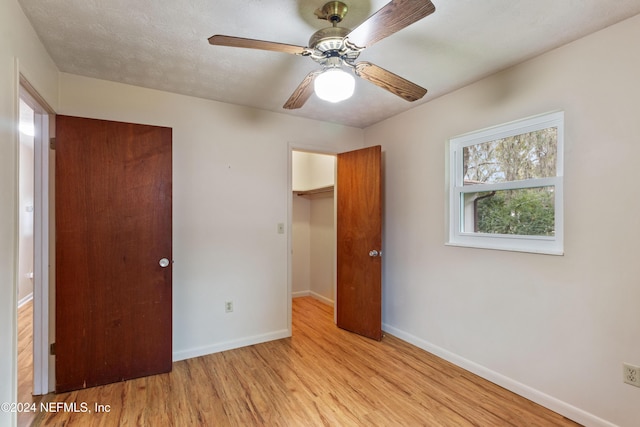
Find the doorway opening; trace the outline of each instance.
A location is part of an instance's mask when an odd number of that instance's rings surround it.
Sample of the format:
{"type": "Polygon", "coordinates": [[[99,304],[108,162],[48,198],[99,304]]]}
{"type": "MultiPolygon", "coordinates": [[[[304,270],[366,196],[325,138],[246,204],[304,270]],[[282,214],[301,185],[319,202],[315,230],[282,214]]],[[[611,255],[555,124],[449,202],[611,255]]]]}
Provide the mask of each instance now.
{"type": "Polygon", "coordinates": [[[34,267],[34,145],[35,134],[34,123],[34,110],[20,97],[19,122],[19,134],[18,227],[19,232],[18,245],[18,278],[17,293],[18,327],[18,361],[19,365],[18,376],[18,395],[22,403],[22,398],[30,398],[33,391],[33,319],[34,267]]]}
{"type": "Polygon", "coordinates": [[[49,230],[49,182],[50,158],[49,153],[50,117],[54,112],[25,79],[20,75],[18,130],[19,134],[18,205],[18,248],[16,293],[18,302],[16,327],[18,331],[18,359],[17,394],[20,402],[38,402],[40,398],[34,397],[49,393],[49,357],[48,353],[49,341],[49,230]]]}
{"type": "MultiPolygon", "coordinates": [[[[309,280],[330,270],[333,294],[329,297],[334,301],[334,323],[341,328],[379,341],[382,337],[382,184],[382,147],[378,145],[339,153],[331,153],[334,161],[332,169],[336,189],[335,200],[332,204],[334,215],[333,244],[324,251],[330,253],[331,263],[322,263],[323,268],[309,272],[309,280]]],[[[311,281],[308,290],[299,288],[294,284],[293,255],[296,252],[292,241],[293,229],[293,201],[289,199],[290,232],[288,242],[288,296],[294,296],[298,292],[306,292],[313,297],[317,291],[311,289],[311,281]]],[[[290,186],[294,175],[293,155],[299,148],[290,146],[289,176],[290,186]]],[[[292,298],[289,298],[289,324],[292,325],[292,298]]],[[[307,172],[313,170],[309,165],[298,169],[307,172]]],[[[308,187],[319,189],[327,185],[315,184],[308,187]]]]}
{"type": "Polygon", "coordinates": [[[334,192],[336,169],[336,155],[330,154],[292,149],[291,156],[291,256],[290,262],[291,290],[292,298],[311,297],[334,309],[335,304],[336,286],[336,237],[335,220],[336,210],[334,192]]]}

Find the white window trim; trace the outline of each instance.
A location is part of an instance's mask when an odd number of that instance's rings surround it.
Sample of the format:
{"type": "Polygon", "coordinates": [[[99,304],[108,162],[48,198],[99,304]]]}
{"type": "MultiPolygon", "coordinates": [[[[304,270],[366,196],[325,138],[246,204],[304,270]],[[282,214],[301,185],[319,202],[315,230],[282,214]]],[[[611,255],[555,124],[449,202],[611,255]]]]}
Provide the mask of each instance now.
{"type": "Polygon", "coordinates": [[[564,231],[563,216],[563,167],[564,137],[564,112],[560,111],[527,118],[454,137],[449,140],[449,204],[448,208],[449,234],[447,245],[557,255],[564,255],[563,240],[564,231]],[[463,175],[457,172],[462,170],[462,151],[465,147],[547,128],[557,127],[557,161],[555,177],[489,184],[463,185],[463,175]],[[538,187],[542,186],[554,186],[555,206],[555,236],[525,236],[462,232],[461,194],[465,193],[538,187]]]}

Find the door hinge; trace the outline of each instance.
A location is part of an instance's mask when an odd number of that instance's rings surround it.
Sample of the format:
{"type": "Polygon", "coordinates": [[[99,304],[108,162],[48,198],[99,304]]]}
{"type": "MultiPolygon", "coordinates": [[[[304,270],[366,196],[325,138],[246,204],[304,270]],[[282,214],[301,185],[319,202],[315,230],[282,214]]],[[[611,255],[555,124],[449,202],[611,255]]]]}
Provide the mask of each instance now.
{"type": "Polygon", "coordinates": [[[55,150],[56,148],[56,139],[57,138],[54,137],[50,138],[50,148],[51,150],[55,150]]]}
{"type": "Polygon", "coordinates": [[[55,342],[50,344],[50,355],[56,355],[56,344],[55,342]]]}

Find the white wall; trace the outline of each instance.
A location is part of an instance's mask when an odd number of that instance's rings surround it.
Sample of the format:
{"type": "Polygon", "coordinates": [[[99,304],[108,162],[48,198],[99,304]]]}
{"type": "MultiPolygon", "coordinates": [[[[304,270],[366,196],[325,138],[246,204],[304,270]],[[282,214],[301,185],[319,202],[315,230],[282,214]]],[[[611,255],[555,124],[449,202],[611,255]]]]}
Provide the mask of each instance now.
{"type": "Polygon", "coordinates": [[[634,195],[640,156],[640,48],[640,15],[442,97],[365,130],[366,145],[383,145],[385,165],[384,294],[383,318],[385,329],[447,358],[588,425],[638,426],[640,389],[622,383],[622,362],[640,365],[640,266],[636,244],[640,236],[640,199],[634,195]],[[448,137],[552,110],[565,110],[565,256],[550,256],[445,246],[447,230],[445,219],[446,198],[445,161],[448,137]]]}
{"type": "Polygon", "coordinates": [[[292,276],[291,280],[292,284],[292,297],[309,296],[311,289],[311,275],[310,271],[311,259],[311,235],[310,214],[311,202],[310,198],[297,196],[295,192],[292,195],[292,247],[291,264],[292,276]]]}
{"type": "Polygon", "coordinates": [[[334,185],[335,177],[335,163],[336,159],[334,155],[297,151],[292,151],[292,187],[294,191],[304,191],[326,187],[334,185]]]}
{"type": "MultiPolygon", "coordinates": [[[[34,137],[20,132],[19,139],[20,143],[19,156],[19,193],[18,212],[19,234],[18,285],[18,303],[27,299],[33,293],[34,251],[34,214],[33,210],[34,204],[34,137]]],[[[26,107],[27,110],[31,112],[30,119],[33,123],[33,111],[26,107]]]]}
{"type": "MultiPolygon", "coordinates": [[[[18,209],[18,135],[17,131],[18,113],[18,72],[22,73],[40,93],[49,104],[55,108],[57,104],[57,82],[58,72],[20,8],[16,0],[1,0],[0,5],[0,250],[0,341],[2,348],[0,352],[0,402],[16,402],[16,312],[18,209]]],[[[15,414],[0,411],[0,425],[11,425],[15,420],[15,414]]]]}
{"type": "Polygon", "coordinates": [[[311,201],[309,223],[310,221],[310,289],[313,295],[327,303],[331,304],[335,303],[334,289],[336,278],[336,233],[334,225],[335,209],[335,199],[333,193],[326,193],[314,197],[311,201]]]}
{"type": "Polygon", "coordinates": [[[336,234],[334,225],[335,205],[333,192],[317,194],[310,196],[297,196],[294,191],[292,203],[292,287],[293,297],[310,295],[330,305],[335,304],[335,292],[336,272],[335,268],[336,260],[336,234]]]}
{"type": "Polygon", "coordinates": [[[289,145],[291,141],[337,151],[363,147],[362,130],[132,86],[60,73],[60,114],[124,121],[173,127],[173,222],[174,360],[182,359],[289,335],[286,234],[277,234],[277,223],[288,223],[288,173],[289,145]],[[225,314],[224,301],[234,301],[234,313],[225,314]]]}

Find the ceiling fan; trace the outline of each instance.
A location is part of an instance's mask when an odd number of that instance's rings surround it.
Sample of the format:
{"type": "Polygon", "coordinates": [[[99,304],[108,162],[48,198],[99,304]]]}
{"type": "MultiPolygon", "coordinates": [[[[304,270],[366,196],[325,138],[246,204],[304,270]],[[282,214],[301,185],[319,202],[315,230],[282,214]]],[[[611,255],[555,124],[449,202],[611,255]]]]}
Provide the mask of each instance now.
{"type": "Polygon", "coordinates": [[[352,31],[346,28],[337,26],[345,16],[348,9],[346,4],[340,1],[331,1],[315,11],[317,18],[329,21],[333,26],[317,31],[311,36],[308,47],[223,35],[213,35],[208,40],[211,45],[248,48],[280,52],[309,57],[321,65],[323,69],[309,72],[282,107],[286,109],[296,109],[302,107],[314,91],[322,98],[334,102],[348,98],[353,92],[354,78],[342,69],[352,69],[354,74],[410,102],[418,100],[426,94],[427,90],[403,78],[369,62],[354,62],[364,49],[436,11],[435,7],[430,0],[392,0],[352,31]],[[347,92],[336,95],[322,93],[322,89],[335,89],[339,82],[328,81],[334,76],[346,80],[347,92]]]}

